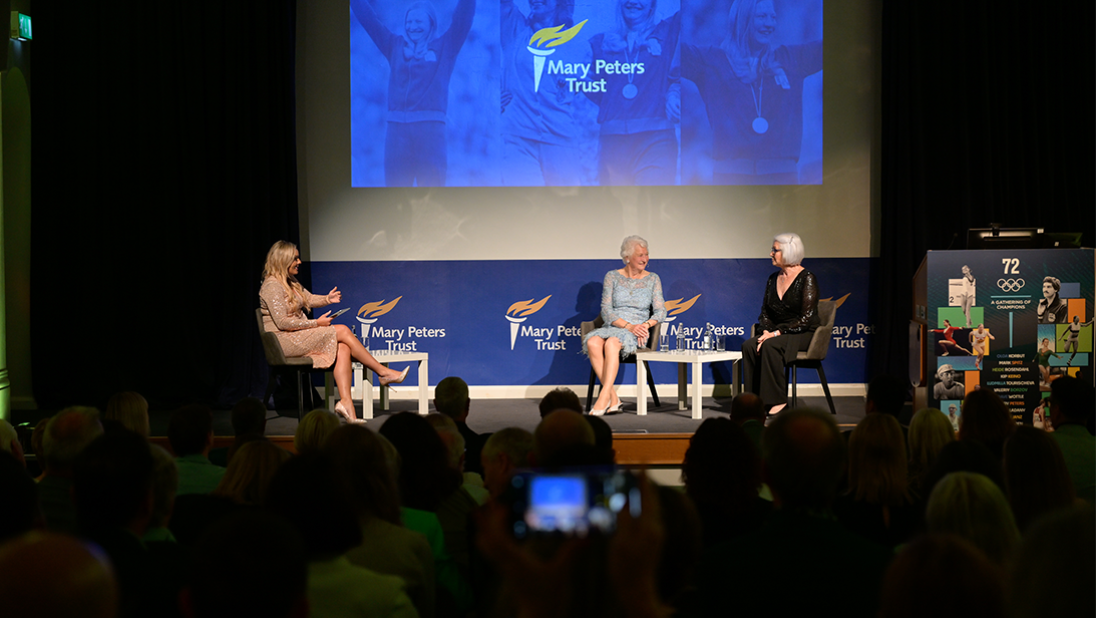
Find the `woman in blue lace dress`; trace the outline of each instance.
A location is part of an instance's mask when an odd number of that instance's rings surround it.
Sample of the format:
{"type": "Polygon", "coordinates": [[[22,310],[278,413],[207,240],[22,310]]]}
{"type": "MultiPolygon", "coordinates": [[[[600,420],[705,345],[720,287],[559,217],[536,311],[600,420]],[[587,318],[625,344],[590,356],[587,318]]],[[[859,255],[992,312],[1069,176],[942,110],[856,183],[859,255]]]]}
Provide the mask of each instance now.
{"type": "Polygon", "coordinates": [[[614,386],[621,359],[635,353],[638,346],[646,344],[650,328],[662,321],[666,316],[661,280],[656,274],[646,271],[649,255],[647,241],[638,236],[629,236],[623,240],[620,254],[625,265],[622,269],[609,271],[605,276],[601,303],[601,315],[605,325],[587,334],[583,342],[584,350],[603,386],[591,413],[597,415],[621,410],[621,403],[614,386]]]}

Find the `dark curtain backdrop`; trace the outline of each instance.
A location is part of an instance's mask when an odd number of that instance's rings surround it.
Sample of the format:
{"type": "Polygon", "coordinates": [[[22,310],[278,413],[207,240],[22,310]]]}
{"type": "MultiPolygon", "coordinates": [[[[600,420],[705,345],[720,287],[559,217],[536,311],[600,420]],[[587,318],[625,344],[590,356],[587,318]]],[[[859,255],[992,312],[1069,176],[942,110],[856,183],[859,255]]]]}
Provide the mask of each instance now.
{"type": "Polygon", "coordinates": [[[32,329],[35,396],[40,406],[51,408],[78,403],[101,405],[116,391],[129,388],[144,393],[155,410],[193,401],[226,405],[265,387],[266,369],[253,314],[265,252],[274,240],[298,238],[294,94],[294,0],[234,0],[230,2],[156,2],[121,0],[113,3],[35,2],[35,60],[32,259],[32,329]]]}
{"type": "Polygon", "coordinates": [[[978,0],[945,4],[892,1],[883,2],[881,248],[873,286],[879,301],[872,372],[907,376],[913,274],[928,250],[965,249],[966,229],[996,222],[1008,227],[1045,227],[1047,231],[1084,232],[1083,246],[1094,247],[1096,136],[1094,2],[1041,6],[1031,2],[978,0]]]}

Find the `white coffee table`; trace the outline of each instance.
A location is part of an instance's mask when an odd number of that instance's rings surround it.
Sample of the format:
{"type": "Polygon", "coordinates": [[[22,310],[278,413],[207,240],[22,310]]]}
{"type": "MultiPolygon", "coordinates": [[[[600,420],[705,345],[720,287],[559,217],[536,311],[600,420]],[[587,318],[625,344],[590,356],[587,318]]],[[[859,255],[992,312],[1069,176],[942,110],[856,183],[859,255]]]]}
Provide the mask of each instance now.
{"type": "MultiPolygon", "coordinates": [[[[391,363],[418,362],[418,411],[420,415],[428,415],[428,405],[429,386],[428,375],[428,352],[404,352],[392,353],[374,352],[375,359],[386,367],[391,363]]],[[[353,362],[354,380],[353,395],[356,399],[360,398],[363,403],[363,419],[373,419],[373,372],[365,368],[361,363],[353,362]]],[[[380,388],[380,402],[382,410],[389,410],[388,388],[380,388]]],[[[400,385],[394,388],[402,388],[400,385]]]]}
{"type": "MultiPolygon", "coordinates": [[[[715,351],[686,350],[679,352],[637,351],[637,415],[642,416],[647,414],[647,395],[646,372],[641,368],[640,362],[667,362],[678,363],[678,398],[679,410],[687,410],[687,366],[691,365],[693,374],[692,387],[692,418],[698,420],[702,418],[701,406],[702,402],[701,392],[703,369],[705,363],[732,361],[737,366],[742,356],[741,351],[715,351]]],[[[733,394],[737,395],[741,389],[740,368],[732,366],[733,394]]]]}

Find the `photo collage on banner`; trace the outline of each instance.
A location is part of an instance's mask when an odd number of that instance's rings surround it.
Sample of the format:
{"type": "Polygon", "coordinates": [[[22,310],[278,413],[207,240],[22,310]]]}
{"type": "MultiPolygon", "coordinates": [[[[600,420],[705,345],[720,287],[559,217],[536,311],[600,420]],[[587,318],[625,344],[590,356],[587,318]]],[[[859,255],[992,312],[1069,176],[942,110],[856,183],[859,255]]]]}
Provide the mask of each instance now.
{"type": "Polygon", "coordinates": [[[1049,415],[1050,383],[1067,375],[1093,381],[1093,253],[1091,249],[947,251],[928,253],[929,340],[935,360],[932,397],[958,430],[964,397],[974,389],[990,388],[1002,398],[1017,422],[1053,431],[1049,415]]]}
{"type": "Polygon", "coordinates": [[[349,0],[352,187],[519,186],[628,186],[822,184],[823,0],[610,0],[349,0]]]}

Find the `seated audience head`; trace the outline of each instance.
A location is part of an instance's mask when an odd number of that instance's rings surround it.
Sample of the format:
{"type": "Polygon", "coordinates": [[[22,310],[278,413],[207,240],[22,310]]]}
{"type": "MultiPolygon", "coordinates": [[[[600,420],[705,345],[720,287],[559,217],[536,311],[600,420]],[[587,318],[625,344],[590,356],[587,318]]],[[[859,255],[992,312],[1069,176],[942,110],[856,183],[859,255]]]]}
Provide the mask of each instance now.
{"type": "Polygon", "coordinates": [[[207,455],[212,445],[213,430],[212,426],[213,418],[212,411],[208,407],[201,405],[189,405],[181,408],[172,413],[169,421],[168,434],[168,439],[175,456],[180,457],[197,454],[207,455]]]}
{"type": "Polygon", "coordinates": [[[90,533],[118,528],[128,529],[139,537],[143,535],[152,516],[154,463],[149,444],[144,437],[132,432],[122,430],[103,434],[84,449],[74,466],[72,494],[79,524],[83,531],[90,533]]]}
{"type": "Polygon", "coordinates": [[[483,448],[481,457],[484,471],[484,483],[491,496],[496,499],[503,493],[517,469],[529,467],[529,458],[534,449],[534,436],[524,429],[509,427],[493,433],[487,440],[483,448]]]}
{"type": "Polygon", "coordinates": [[[613,436],[611,426],[601,417],[590,415],[584,415],[583,417],[593,430],[595,438],[595,447],[603,465],[613,465],[615,462],[615,450],[613,447],[613,436]]]}
{"type": "Polygon", "coordinates": [[[1068,423],[1086,425],[1096,410],[1096,402],[1094,402],[1094,389],[1092,385],[1084,380],[1070,376],[1063,376],[1051,382],[1051,404],[1050,413],[1052,425],[1056,428],[1068,423]]]}
{"type": "Polygon", "coordinates": [[[752,509],[761,485],[761,458],[753,442],[739,424],[725,418],[708,418],[702,422],[692,437],[682,465],[682,477],[687,495],[702,509],[712,509],[726,518],[752,509]]]}
{"type": "Polygon", "coordinates": [[[848,480],[849,492],[855,500],[886,506],[899,506],[911,502],[908,492],[907,461],[904,436],[896,417],[888,413],[873,413],[867,415],[859,422],[849,438],[848,451],[848,480]]]}
{"type": "Polygon", "coordinates": [[[262,505],[272,479],[282,465],[292,458],[292,453],[263,438],[250,441],[242,445],[230,462],[221,480],[212,495],[228,498],[241,505],[262,505]]]}
{"type": "Polygon", "coordinates": [[[991,390],[983,388],[969,392],[963,402],[958,436],[960,440],[976,440],[986,445],[998,460],[1000,460],[1004,443],[1016,428],[1016,424],[1010,412],[998,395],[991,390]]]}
{"type": "Polygon", "coordinates": [[[803,408],[786,411],[775,417],[762,436],[763,479],[767,482],[774,496],[774,506],[785,510],[794,509],[818,510],[830,508],[844,471],[846,454],[845,441],[831,415],[817,410],[803,408]]]}
{"type": "Polygon", "coordinates": [[[118,604],[117,585],[109,559],[100,549],[70,536],[36,530],[0,545],[0,592],[0,606],[6,616],[113,618],[117,616],[118,604]]]}
{"type": "Polygon", "coordinates": [[[51,417],[43,438],[43,445],[47,471],[52,474],[68,474],[82,451],[93,441],[103,433],[97,409],[88,407],[70,407],[51,417]]]}
{"type": "Polygon", "coordinates": [[[450,467],[463,473],[466,444],[463,437],[460,433],[454,420],[450,417],[443,414],[430,414],[425,417],[427,421],[435,430],[444,443],[447,450],[447,460],[450,467]]]}
{"type": "Polygon", "coordinates": [[[924,497],[927,498],[935,484],[949,473],[962,471],[978,473],[990,479],[1004,492],[1005,488],[1003,473],[1001,463],[985,445],[976,441],[957,441],[946,444],[941,450],[935,462],[930,468],[925,478],[924,488],[925,492],[924,497]]]}
{"type": "Polygon", "coordinates": [[[31,436],[31,447],[36,459],[38,466],[41,471],[45,471],[45,456],[43,443],[46,429],[51,418],[47,417],[42,419],[36,424],[31,436]]]}
{"type": "MultiPolygon", "coordinates": [[[[39,506],[37,485],[28,473],[25,467],[10,452],[0,451],[0,502],[3,506],[0,510],[0,543],[25,533],[36,527],[41,528],[45,526],[43,516],[39,506]]],[[[4,599],[0,596],[0,607],[4,599]]]]}
{"type": "Polygon", "coordinates": [[[560,387],[551,391],[544,396],[538,404],[539,411],[542,419],[552,412],[562,409],[570,410],[580,414],[584,413],[584,409],[578,395],[570,389],[565,387],[560,387]]]}
{"type": "Polygon", "coordinates": [[[387,440],[361,425],[350,424],[341,426],[327,439],[322,450],[330,458],[337,468],[347,473],[351,500],[361,519],[376,517],[394,524],[400,525],[400,499],[395,470],[393,470],[386,452],[387,440]]]}
{"type": "Polygon", "coordinates": [[[1096,616],[1096,597],[1093,593],[1092,582],[1096,580],[1096,510],[1090,503],[1082,505],[1049,514],[1035,522],[1026,532],[1016,559],[1012,565],[1008,590],[1010,615],[1016,618],[1042,618],[1048,616],[1096,616]]]}
{"type": "Polygon", "coordinates": [[[927,534],[914,540],[898,553],[885,574],[881,596],[880,618],[967,618],[971,616],[983,616],[989,618],[1005,618],[1005,595],[1002,569],[969,542],[958,536],[945,534],[927,534]]]}
{"type": "Polygon", "coordinates": [[[917,412],[911,420],[908,437],[910,452],[909,461],[920,470],[927,470],[935,460],[941,450],[949,443],[955,440],[955,434],[947,415],[938,409],[926,408],[917,412]]]}
{"type": "Polygon", "coordinates": [[[869,383],[866,400],[866,413],[882,413],[898,418],[907,399],[909,392],[909,385],[907,381],[891,375],[879,375],[869,383]]]}
{"type": "Polygon", "coordinates": [[[451,376],[443,379],[436,385],[434,402],[437,412],[446,416],[457,422],[466,421],[470,407],[469,389],[465,381],[458,377],[451,376]]]}
{"type": "Polygon", "coordinates": [[[572,456],[584,449],[589,456],[595,448],[595,438],[593,429],[585,420],[582,414],[569,410],[558,410],[544,417],[534,431],[535,444],[532,463],[537,466],[555,466],[580,465],[593,462],[572,460],[572,456]]]}
{"type": "Polygon", "coordinates": [[[449,465],[449,452],[441,438],[425,418],[413,412],[401,412],[387,418],[378,431],[390,441],[400,456],[400,465],[397,477],[403,505],[417,510],[436,511],[439,504],[463,483],[461,474],[449,465]]]}
{"type": "Polygon", "coordinates": [[[746,421],[753,420],[763,423],[766,419],[766,413],[764,405],[761,399],[755,394],[747,392],[743,392],[735,397],[731,403],[730,420],[740,425],[746,421]]]}
{"type": "Polygon", "coordinates": [[[178,469],[174,459],[167,450],[157,444],[150,444],[150,450],[153,460],[153,498],[152,513],[149,524],[149,528],[163,528],[167,526],[172,514],[178,486],[178,469]]]}
{"type": "Polygon", "coordinates": [[[359,521],[349,500],[344,478],[324,453],[314,452],[294,457],[279,469],[272,480],[266,499],[266,506],[271,512],[286,518],[304,540],[306,553],[310,560],[327,560],[341,555],[362,543],[362,533],[359,521]]]}
{"type": "Polygon", "coordinates": [[[955,472],[944,477],[933,489],[927,504],[925,518],[928,531],[932,533],[955,534],[965,539],[981,550],[991,561],[1003,566],[1009,559],[1021,539],[1012,512],[1005,495],[993,481],[983,475],[969,472],[955,472]]]}
{"type": "Polygon", "coordinates": [[[298,454],[319,451],[327,437],[340,426],[340,417],[324,409],[316,409],[305,415],[298,425],[294,437],[294,446],[298,454]]]}
{"type": "Polygon", "coordinates": [[[233,408],[231,412],[231,422],[235,437],[256,435],[261,436],[265,435],[267,416],[266,406],[259,398],[247,397],[239,401],[233,408]]]}
{"type": "Polygon", "coordinates": [[[701,519],[692,500],[673,487],[656,486],[659,506],[660,523],[665,533],[656,574],[660,598],[673,605],[677,598],[689,588],[693,579],[694,569],[699,560],[703,550],[701,519]]]}
{"type": "Polygon", "coordinates": [[[19,440],[17,431],[7,420],[0,418],[0,451],[12,453],[22,457],[23,453],[19,440]]]}
{"type": "Polygon", "coordinates": [[[233,513],[217,521],[203,534],[193,555],[192,582],[181,596],[180,605],[184,615],[190,618],[237,618],[241,616],[261,616],[275,618],[303,618],[309,616],[307,596],[307,565],[304,545],[300,535],[284,518],[262,510],[245,510],[233,513]]]}
{"type": "Polygon", "coordinates": [[[1074,488],[1061,450],[1056,440],[1043,430],[1030,426],[1020,426],[1005,443],[1003,467],[1008,498],[1019,529],[1023,532],[1040,516],[1050,511],[1072,507],[1075,500],[1074,488]]]}
{"type": "Polygon", "coordinates": [[[150,430],[148,410],[148,403],[144,397],[138,393],[130,391],[115,393],[108,401],[102,419],[117,422],[127,429],[147,438],[150,434],[150,430]]]}

